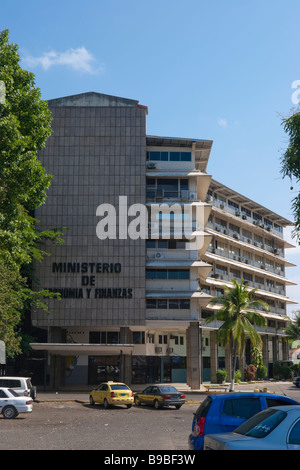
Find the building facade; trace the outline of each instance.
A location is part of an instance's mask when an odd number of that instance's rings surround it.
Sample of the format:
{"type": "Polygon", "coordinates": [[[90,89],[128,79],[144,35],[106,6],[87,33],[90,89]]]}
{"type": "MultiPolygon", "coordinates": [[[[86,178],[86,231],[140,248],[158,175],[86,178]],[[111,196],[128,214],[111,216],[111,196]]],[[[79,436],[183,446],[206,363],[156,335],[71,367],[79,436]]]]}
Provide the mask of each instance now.
{"type": "MultiPolygon", "coordinates": [[[[40,229],[64,227],[64,244],[45,247],[51,255],[35,266],[39,287],[61,294],[59,299],[49,299],[49,314],[39,310],[32,311],[32,325],[47,331],[47,342],[32,344],[33,349],[47,352],[50,387],[74,385],[93,385],[103,380],[125,380],[128,384],[158,382],[185,382],[196,389],[205,381],[215,381],[217,368],[230,367],[229,353],[216,343],[217,324],[205,325],[205,319],[210,312],[209,299],[221,293],[223,284],[231,285],[231,278],[244,279],[251,286],[260,287],[256,294],[271,305],[266,329],[260,332],[264,342],[264,360],[272,375],[272,365],[276,360],[289,358],[284,331],[287,303],[285,269],[289,264],[283,255],[287,245],[282,236],[282,229],[290,222],[217,182],[206,172],[212,144],[209,140],[159,137],[146,135],[147,108],[136,101],[94,93],[85,93],[48,101],[53,117],[53,133],[39,157],[47,172],[54,175],[46,203],[36,213],[40,229]]],[[[241,363],[249,358],[249,350],[241,363]]]]}

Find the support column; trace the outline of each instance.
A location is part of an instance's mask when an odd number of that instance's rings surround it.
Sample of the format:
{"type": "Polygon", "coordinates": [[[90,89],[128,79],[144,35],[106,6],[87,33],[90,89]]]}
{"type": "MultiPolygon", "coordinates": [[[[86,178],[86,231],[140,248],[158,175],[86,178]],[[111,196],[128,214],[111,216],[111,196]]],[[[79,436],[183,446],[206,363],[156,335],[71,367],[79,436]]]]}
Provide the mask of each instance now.
{"type": "Polygon", "coordinates": [[[217,381],[218,358],[218,344],[216,338],[216,331],[212,330],[210,333],[210,356],[211,362],[210,360],[211,372],[211,383],[216,383],[217,381]]]}
{"type": "MultiPolygon", "coordinates": [[[[121,350],[120,357],[120,380],[128,385],[131,385],[132,377],[132,354],[128,355],[123,354],[121,350]]],[[[123,344],[131,344],[132,340],[131,341],[132,333],[129,328],[130,327],[121,327],[120,330],[120,343],[123,344]]]]}
{"type": "Polygon", "coordinates": [[[268,337],[269,336],[266,335],[262,336],[262,353],[263,365],[267,367],[268,369],[269,361],[268,343],[268,337]]]}
{"type": "Polygon", "coordinates": [[[202,381],[202,367],[201,362],[202,358],[201,351],[201,330],[198,322],[191,322],[187,332],[187,382],[189,386],[193,389],[200,389],[202,381]]]}

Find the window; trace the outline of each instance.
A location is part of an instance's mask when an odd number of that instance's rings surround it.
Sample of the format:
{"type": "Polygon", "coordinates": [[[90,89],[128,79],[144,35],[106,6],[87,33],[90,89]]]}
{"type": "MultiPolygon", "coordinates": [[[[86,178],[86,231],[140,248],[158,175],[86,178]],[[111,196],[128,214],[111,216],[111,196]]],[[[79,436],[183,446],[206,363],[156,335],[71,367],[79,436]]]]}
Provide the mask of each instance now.
{"type": "Polygon", "coordinates": [[[229,224],[229,229],[233,231],[234,232],[239,234],[240,232],[240,228],[234,224],[229,223],[231,224],[229,224]]]}
{"type": "Polygon", "coordinates": [[[253,416],[235,430],[235,432],[243,435],[252,437],[257,438],[264,438],[282,422],[286,417],[287,413],[279,410],[267,409],[264,413],[253,416]]]}
{"type": "Polygon", "coordinates": [[[240,279],[241,278],[241,274],[240,270],[234,269],[232,268],[230,271],[231,275],[236,278],[240,279]]]}
{"type": "Polygon", "coordinates": [[[299,419],[292,429],[289,436],[289,444],[300,444],[300,421],[299,419]]]}
{"type": "Polygon", "coordinates": [[[173,280],[177,279],[184,280],[189,279],[189,270],[178,270],[174,269],[167,270],[169,269],[164,269],[156,270],[146,269],[146,279],[159,280],[173,280]]]}
{"type": "Polygon", "coordinates": [[[93,331],[89,332],[89,343],[92,344],[118,344],[119,342],[119,332],[117,331],[106,332],[106,331],[93,331]]]}
{"type": "Polygon", "coordinates": [[[157,308],[160,309],[167,309],[168,307],[168,300],[166,299],[158,299],[157,302],[157,308]]]}
{"type": "Polygon", "coordinates": [[[230,399],[226,400],[223,407],[222,414],[248,419],[257,413],[261,411],[260,398],[241,398],[239,399],[230,399]]]}
{"type": "Polygon", "coordinates": [[[133,344],[145,344],[145,332],[143,331],[134,331],[133,334],[133,344]]]}
{"type": "Polygon", "coordinates": [[[267,407],[269,408],[275,406],[285,406],[291,404],[286,401],[281,399],[273,398],[266,398],[267,407]]]}
{"type": "Polygon", "coordinates": [[[224,222],[224,220],[217,217],[215,219],[215,224],[218,226],[220,226],[220,228],[225,229],[227,228],[227,224],[225,220],[224,222]]]}
{"type": "Polygon", "coordinates": [[[218,265],[217,263],[216,268],[216,273],[223,275],[227,275],[227,268],[221,265],[218,265]]]}
{"type": "Polygon", "coordinates": [[[159,335],[159,344],[168,344],[168,336],[166,335],[159,335]]]}
{"type": "Polygon", "coordinates": [[[251,282],[253,279],[252,274],[246,273],[248,272],[244,272],[243,275],[244,280],[247,281],[251,282]]]}
{"type": "Polygon", "coordinates": [[[160,151],[162,152],[154,151],[148,151],[147,154],[147,159],[150,161],[191,161],[191,152],[176,152],[160,151]]]}
{"type": "Polygon", "coordinates": [[[228,200],[228,206],[238,211],[239,209],[239,205],[236,203],[230,200],[228,200]]]}
{"type": "Polygon", "coordinates": [[[190,309],[190,299],[147,299],[146,302],[146,308],[149,309],[190,309]]]}
{"type": "Polygon", "coordinates": [[[251,217],[251,211],[248,209],[242,206],[241,209],[242,214],[247,216],[251,217]]]}

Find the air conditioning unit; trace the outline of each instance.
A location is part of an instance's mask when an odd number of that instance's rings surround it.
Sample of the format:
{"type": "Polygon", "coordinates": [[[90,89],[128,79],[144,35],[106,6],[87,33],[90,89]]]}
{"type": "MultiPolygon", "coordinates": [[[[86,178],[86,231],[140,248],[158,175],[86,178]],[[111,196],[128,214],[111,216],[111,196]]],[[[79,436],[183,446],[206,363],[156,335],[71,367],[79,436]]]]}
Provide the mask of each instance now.
{"type": "Polygon", "coordinates": [[[239,211],[236,211],[235,214],[235,216],[239,217],[241,215],[239,211]]]}
{"type": "Polygon", "coordinates": [[[197,198],[197,194],[194,192],[190,192],[190,195],[189,196],[191,200],[196,200],[197,198]]]}
{"type": "Polygon", "coordinates": [[[160,252],[156,252],[155,254],[155,258],[158,259],[160,259],[164,257],[164,254],[160,252]]]}
{"type": "Polygon", "coordinates": [[[239,235],[237,233],[233,233],[233,238],[238,239],[239,239],[239,235]]]}
{"type": "Polygon", "coordinates": [[[247,220],[247,216],[243,214],[242,217],[243,220],[247,220]]]}
{"type": "Polygon", "coordinates": [[[152,162],[148,162],[147,164],[147,168],[150,169],[156,169],[156,163],[152,162]]]}
{"type": "Polygon", "coordinates": [[[161,353],[162,351],[162,347],[155,347],[155,353],[161,353]]]}
{"type": "Polygon", "coordinates": [[[167,348],[167,353],[173,353],[173,348],[167,348]]]}

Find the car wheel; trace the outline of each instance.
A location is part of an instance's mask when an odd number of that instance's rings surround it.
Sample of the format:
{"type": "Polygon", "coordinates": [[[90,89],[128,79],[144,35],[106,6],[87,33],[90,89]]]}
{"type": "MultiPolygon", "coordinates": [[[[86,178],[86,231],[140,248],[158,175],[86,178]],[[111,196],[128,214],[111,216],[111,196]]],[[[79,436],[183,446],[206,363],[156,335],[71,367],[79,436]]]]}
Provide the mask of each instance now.
{"type": "Polygon", "coordinates": [[[89,401],[91,406],[94,406],[95,404],[95,402],[92,396],[90,394],[89,401]]]}
{"type": "Polygon", "coordinates": [[[2,411],[2,413],[5,419],[13,419],[17,417],[19,413],[18,412],[14,406],[7,405],[2,411]]]}
{"type": "Polygon", "coordinates": [[[180,409],[182,405],[175,405],[176,410],[177,409],[180,409]]]}
{"type": "Polygon", "coordinates": [[[140,406],[141,404],[141,403],[138,397],[135,397],[134,400],[134,402],[136,406],[140,406]]]}
{"type": "Polygon", "coordinates": [[[298,389],[300,386],[300,384],[298,383],[296,385],[298,389]]]}
{"type": "Polygon", "coordinates": [[[155,400],[154,401],[153,405],[155,409],[159,409],[160,407],[159,401],[157,399],[155,400]]]}
{"type": "Polygon", "coordinates": [[[127,407],[127,409],[129,409],[133,406],[130,404],[126,405],[127,407]]]}
{"type": "Polygon", "coordinates": [[[109,405],[107,399],[104,399],[104,400],[103,404],[105,409],[108,409],[109,407],[109,405]]]}

